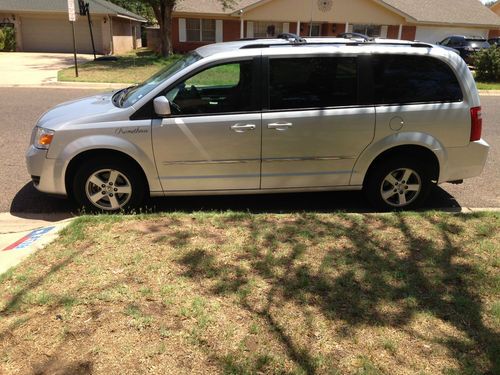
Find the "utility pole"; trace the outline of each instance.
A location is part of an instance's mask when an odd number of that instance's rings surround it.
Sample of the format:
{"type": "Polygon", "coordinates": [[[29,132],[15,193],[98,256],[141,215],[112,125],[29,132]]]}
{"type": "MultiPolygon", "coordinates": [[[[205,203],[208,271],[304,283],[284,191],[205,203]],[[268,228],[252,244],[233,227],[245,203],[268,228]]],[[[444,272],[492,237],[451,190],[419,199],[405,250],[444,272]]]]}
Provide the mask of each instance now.
{"type": "Polygon", "coordinates": [[[79,11],[81,16],[87,16],[88,20],[89,29],[90,33],[93,52],[94,58],[95,61],[96,59],[96,53],[94,39],[93,35],[93,31],[90,13],[89,8],[89,3],[85,3],[84,0],[78,0],[79,4],[79,11]]]}
{"type": "Polygon", "coordinates": [[[75,69],[75,76],[78,77],[79,75],[78,71],[77,52],[76,44],[75,29],[74,24],[76,20],[76,18],[74,0],[68,0],[68,12],[69,20],[71,24],[72,28],[73,44],[74,59],[75,69]]]}

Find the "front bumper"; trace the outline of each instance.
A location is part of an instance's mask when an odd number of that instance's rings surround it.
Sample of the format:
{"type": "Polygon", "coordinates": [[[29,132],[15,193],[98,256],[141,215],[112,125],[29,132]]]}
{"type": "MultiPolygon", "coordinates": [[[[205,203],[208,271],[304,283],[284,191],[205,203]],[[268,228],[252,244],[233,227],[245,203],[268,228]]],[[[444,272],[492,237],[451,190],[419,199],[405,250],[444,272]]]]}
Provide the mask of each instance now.
{"type": "Polygon", "coordinates": [[[448,148],[446,151],[447,155],[445,163],[441,167],[441,171],[439,181],[441,183],[452,181],[461,180],[478,176],[482,173],[486,162],[490,147],[484,140],[474,142],[470,142],[468,146],[464,147],[448,148]]]}
{"type": "Polygon", "coordinates": [[[61,163],[56,159],[47,159],[47,150],[36,149],[32,144],[27,151],[26,156],[27,171],[32,177],[34,187],[41,192],[58,195],[67,195],[65,186],[64,175],[62,172],[61,163]]]}

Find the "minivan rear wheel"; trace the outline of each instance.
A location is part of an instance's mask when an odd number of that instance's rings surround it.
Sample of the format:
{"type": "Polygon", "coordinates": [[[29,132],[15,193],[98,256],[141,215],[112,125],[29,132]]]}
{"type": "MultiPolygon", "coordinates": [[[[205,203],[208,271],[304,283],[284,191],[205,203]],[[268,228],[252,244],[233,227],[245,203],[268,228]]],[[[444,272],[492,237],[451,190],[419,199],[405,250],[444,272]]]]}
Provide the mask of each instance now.
{"type": "Polygon", "coordinates": [[[83,164],[78,170],[75,175],[73,183],[73,189],[74,197],[80,206],[93,212],[109,212],[128,211],[139,207],[143,202],[145,195],[145,184],[140,173],[134,166],[128,165],[125,161],[118,159],[109,159],[105,161],[94,159],[83,164]]]}
{"type": "Polygon", "coordinates": [[[433,184],[431,180],[431,173],[426,167],[417,161],[407,160],[383,160],[372,167],[368,175],[364,188],[365,193],[372,204],[376,209],[384,211],[414,209],[420,207],[426,200],[431,190],[433,184]]]}

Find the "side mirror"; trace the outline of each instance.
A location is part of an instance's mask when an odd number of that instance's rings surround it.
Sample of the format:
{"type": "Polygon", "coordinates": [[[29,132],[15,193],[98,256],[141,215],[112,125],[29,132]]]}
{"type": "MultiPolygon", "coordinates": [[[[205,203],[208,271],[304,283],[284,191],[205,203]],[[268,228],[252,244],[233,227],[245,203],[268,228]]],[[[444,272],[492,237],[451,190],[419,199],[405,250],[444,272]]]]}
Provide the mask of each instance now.
{"type": "Polygon", "coordinates": [[[159,116],[162,117],[167,117],[171,115],[171,111],[170,104],[168,100],[165,96],[160,96],[156,98],[153,101],[155,113],[159,116]]]}

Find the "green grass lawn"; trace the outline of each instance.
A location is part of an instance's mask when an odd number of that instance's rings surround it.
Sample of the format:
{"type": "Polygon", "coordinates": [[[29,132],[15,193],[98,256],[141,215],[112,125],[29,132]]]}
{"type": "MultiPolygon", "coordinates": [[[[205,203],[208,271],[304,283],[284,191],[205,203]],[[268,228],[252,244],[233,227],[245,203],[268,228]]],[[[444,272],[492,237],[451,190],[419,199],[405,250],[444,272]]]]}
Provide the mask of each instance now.
{"type": "Polygon", "coordinates": [[[58,81],[64,81],[89,82],[117,83],[138,83],[142,82],[163,68],[170,65],[179,59],[180,55],[174,55],[167,59],[160,57],[145,49],[140,50],[123,55],[117,56],[118,61],[93,61],[79,65],[79,78],[75,77],[74,67],[64,69],[58,72],[58,81]]]}
{"type": "Polygon", "coordinates": [[[260,214],[208,212],[129,216],[85,216],[76,220],[54,243],[34,255],[0,279],[0,373],[76,374],[83,373],[189,374],[500,374],[500,214],[488,213],[465,214],[425,213],[363,214],[260,214]]]}
{"type": "Polygon", "coordinates": [[[477,82],[477,86],[479,90],[500,90],[500,83],[490,82],[492,83],[484,82],[477,82]]]}

